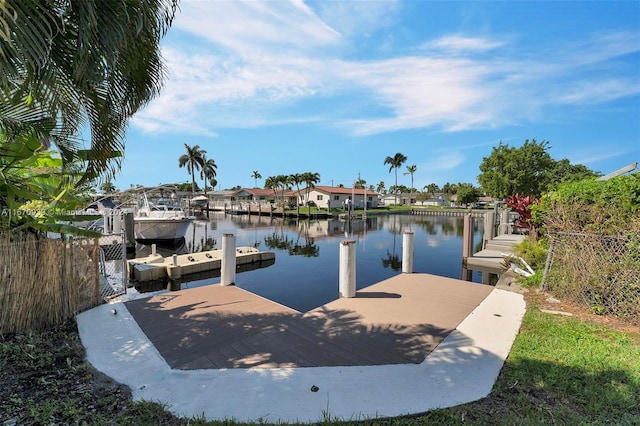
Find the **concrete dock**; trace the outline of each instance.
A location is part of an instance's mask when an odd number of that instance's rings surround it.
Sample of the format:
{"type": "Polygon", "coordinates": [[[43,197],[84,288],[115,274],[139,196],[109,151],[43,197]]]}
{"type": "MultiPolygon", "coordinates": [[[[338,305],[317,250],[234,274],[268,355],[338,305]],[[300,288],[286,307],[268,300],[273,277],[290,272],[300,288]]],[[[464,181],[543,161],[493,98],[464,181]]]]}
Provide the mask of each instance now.
{"type": "Polygon", "coordinates": [[[116,380],[131,387],[134,398],[158,401],[179,416],[204,416],[210,420],[232,419],[242,422],[320,422],[327,420],[360,420],[417,413],[477,400],[488,395],[518,332],[526,308],[522,295],[478,284],[426,274],[401,274],[356,292],[355,298],[341,298],[304,314],[233,286],[214,285],[103,305],[78,315],[78,326],[88,359],[94,366],[116,380]]]}

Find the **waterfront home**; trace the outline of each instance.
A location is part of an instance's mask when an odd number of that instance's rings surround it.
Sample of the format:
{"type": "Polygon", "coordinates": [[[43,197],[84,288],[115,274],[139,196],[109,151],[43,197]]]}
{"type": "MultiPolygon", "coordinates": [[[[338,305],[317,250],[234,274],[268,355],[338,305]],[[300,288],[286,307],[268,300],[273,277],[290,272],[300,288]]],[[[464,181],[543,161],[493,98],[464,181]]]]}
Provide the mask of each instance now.
{"type": "MultiPolygon", "coordinates": [[[[308,201],[312,205],[319,207],[331,209],[332,208],[345,208],[347,204],[353,202],[356,209],[373,208],[377,208],[379,203],[379,194],[373,191],[367,189],[325,186],[316,186],[310,188],[308,201]]],[[[292,191],[297,198],[300,205],[306,205],[307,201],[307,189],[305,188],[298,191],[292,191]]]]}

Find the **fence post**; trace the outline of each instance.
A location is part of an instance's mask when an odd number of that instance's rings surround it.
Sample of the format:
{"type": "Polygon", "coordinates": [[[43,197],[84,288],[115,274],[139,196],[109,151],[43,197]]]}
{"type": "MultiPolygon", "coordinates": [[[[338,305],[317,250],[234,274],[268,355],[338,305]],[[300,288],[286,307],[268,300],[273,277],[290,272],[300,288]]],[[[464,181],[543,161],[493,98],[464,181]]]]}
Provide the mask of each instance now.
{"type": "Polygon", "coordinates": [[[403,273],[413,273],[413,267],[414,245],[414,233],[409,231],[405,231],[403,235],[403,247],[402,270],[403,273]]]}
{"type": "Polygon", "coordinates": [[[234,234],[228,233],[224,233],[222,237],[222,249],[221,272],[221,285],[225,286],[235,284],[236,264],[236,255],[235,238],[234,234]]]}
{"type": "Polygon", "coordinates": [[[340,247],[339,278],[339,293],[341,297],[350,298],[354,297],[356,292],[356,240],[342,240],[340,247]]]}

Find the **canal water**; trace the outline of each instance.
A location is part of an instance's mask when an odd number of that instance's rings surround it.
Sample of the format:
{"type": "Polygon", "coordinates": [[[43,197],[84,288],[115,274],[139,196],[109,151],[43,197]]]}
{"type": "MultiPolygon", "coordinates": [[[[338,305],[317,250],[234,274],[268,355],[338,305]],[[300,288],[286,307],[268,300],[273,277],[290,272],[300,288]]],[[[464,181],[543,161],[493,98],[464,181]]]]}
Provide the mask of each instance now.
{"type": "MultiPolygon", "coordinates": [[[[195,220],[183,243],[175,247],[157,247],[158,253],[167,256],[221,248],[223,233],[235,234],[236,246],[251,246],[263,251],[275,252],[275,262],[249,266],[236,274],[236,286],[295,309],[303,313],[338,298],[340,241],[347,239],[356,241],[356,281],[358,290],[398,274],[402,271],[403,232],[410,231],[414,233],[414,256],[413,271],[460,279],[462,275],[462,249],[463,221],[462,217],[440,216],[386,215],[370,216],[365,219],[346,220],[330,219],[317,220],[272,218],[264,216],[234,215],[215,213],[207,220],[195,220]]],[[[135,286],[140,291],[150,291],[164,288],[181,289],[220,283],[219,271],[191,278],[186,283],[157,283],[135,286]]],[[[482,243],[482,221],[475,220],[474,225],[474,243],[482,243]]],[[[137,245],[136,257],[148,256],[151,250],[150,246],[137,245]]],[[[481,274],[473,272],[472,281],[481,283],[481,274]]]]}

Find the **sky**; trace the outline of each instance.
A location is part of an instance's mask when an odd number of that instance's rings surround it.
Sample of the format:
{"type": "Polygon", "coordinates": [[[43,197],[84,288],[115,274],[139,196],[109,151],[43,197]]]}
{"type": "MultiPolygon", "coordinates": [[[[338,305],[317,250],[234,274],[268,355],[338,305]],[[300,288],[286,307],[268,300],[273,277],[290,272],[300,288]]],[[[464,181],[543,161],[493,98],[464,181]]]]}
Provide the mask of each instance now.
{"type": "Polygon", "coordinates": [[[398,171],[398,184],[412,186],[406,167],[416,165],[413,187],[422,189],[425,185],[467,182],[478,186],[479,165],[500,142],[517,148],[526,140],[549,141],[548,152],[554,160],[565,159],[605,174],[640,160],[640,1],[507,1],[283,1],[244,1],[182,0],[172,27],[160,45],[168,72],[161,94],[130,120],[122,169],[112,182],[122,191],[134,185],[191,182],[186,168],[178,168],[178,158],[186,152],[184,144],[198,145],[217,163],[217,189],[257,186],[252,174],[255,170],[263,177],[256,182],[260,188],[268,176],[308,172],[320,173],[320,185],[351,186],[359,177],[375,187],[383,180],[387,188],[395,183],[395,174],[383,160],[400,152],[408,159],[398,171]]]}

